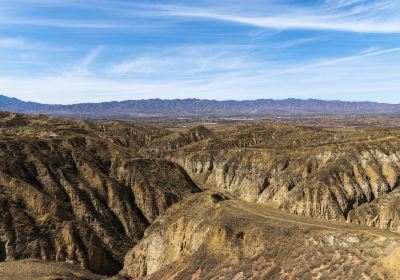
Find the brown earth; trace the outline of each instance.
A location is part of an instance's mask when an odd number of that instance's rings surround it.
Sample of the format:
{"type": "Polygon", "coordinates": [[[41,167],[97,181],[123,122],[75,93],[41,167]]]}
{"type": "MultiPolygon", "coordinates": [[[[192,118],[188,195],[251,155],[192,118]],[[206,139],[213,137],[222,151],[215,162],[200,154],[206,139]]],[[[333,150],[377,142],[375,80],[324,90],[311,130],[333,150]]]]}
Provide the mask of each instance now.
{"type": "Polygon", "coordinates": [[[275,210],[268,207],[229,198],[229,195],[218,192],[206,192],[200,194],[196,194],[173,206],[151,226],[147,229],[144,238],[127,254],[122,275],[136,279],[363,279],[396,279],[400,278],[399,261],[400,249],[399,245],[400,238],[398,234],[371,228],[330,222],[302,217],[275,210]]]}
{"type": "Polygon", "coordinates": [[[366,279],[398,279],[400,218],[399,198],[400,172],[400,128],[327,129],[268,123],[233,126],[212,131],[201,125],[176,132],[151,126],[118,121],[86,121],[0,113],[0,261],[3,268],[26,267],[20,271],[38,271],[41,266],[45,267],[43,277],[55,277],[53,271],[67,276],[71,269],[65,262],[76,265],[101,275],[115,275],[123,268],[118,277],[129,276],[168,279],[311,279],[349,279],[361,275],[366,279]],[[18,262],[22,259],[38,259],[43,261],[18,262]]]}
{"type": "Polygon", "coordinates": [[[83,269],[77,265],[60,262],[56,263],[37,260],[19,260],[21,261],[0,262],[0,279],[5,280],[79,280],[99,280],[103,278],[88,271],[83,269]]]}
{"type": "Polygon", "coordinates": [[[304,216],[365,224],[399,231],[400,225],[397,216],[396,196],[392,193],[400,186],[400,129],[366,129],[342,132],[285,125],[249,125],[232,128],[200,141],[194,142],[181,148],[164,151],[165,157],[180,164],[201,188],[218,188],[229,191],[238,198],[251,202],[256,202],[304,216]],[[364,216],[363,209],[358,206],[367,205],[380,208],[376,204],[383,200],[394,216],[386,227],[384,222],[371,222],[379,216],[378,210],[370,211],[370,216],[366,222],[357,217],[364,216]]]}
{"type": "Polygon", "coordinates": [[[23,117],[10,115],[3,118],[3,126],[0,141],[0,244],[0,260],[12,260],[35,258],[51,261],[72,261],[99,274],[115,274],[120,270],[125,255],[130,248],[142,238],[144,230],[171,205],[191,193],[199,190],[182,168],[176,164],[160,159],[140,158],[134,148],[143,145],[153,137],[151,127],[144,133],[142,127],[110,124],[98,124],[38,118],[27,119],[23,117]]]}

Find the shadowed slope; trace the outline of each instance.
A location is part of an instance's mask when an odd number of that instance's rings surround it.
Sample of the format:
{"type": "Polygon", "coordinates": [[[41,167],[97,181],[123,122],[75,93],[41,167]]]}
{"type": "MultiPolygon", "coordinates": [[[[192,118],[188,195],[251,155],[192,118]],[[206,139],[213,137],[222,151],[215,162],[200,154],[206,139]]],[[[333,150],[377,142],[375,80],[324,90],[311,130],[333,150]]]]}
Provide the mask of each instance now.
{"type": "Polygon", "coordinates": [[[147,133],[133,125],[128,128],[114,123],[108,124],[98,124],[39,118],[26,119],[22,116],[8,115],[3,118],[3,133],[0,139],[0,227],[1,242],[4,246],[3,259],[10,260],[16,259],[35,258],[46,260],[71,261],[100,274],[116,274],[121,267],[126,252],[141,238],[146,227],[172,204],[198,189],[181,167],[176,164],[163,160],[139,158],[136,146],[141,146],[152,137],[152,127],[147,133]]]}

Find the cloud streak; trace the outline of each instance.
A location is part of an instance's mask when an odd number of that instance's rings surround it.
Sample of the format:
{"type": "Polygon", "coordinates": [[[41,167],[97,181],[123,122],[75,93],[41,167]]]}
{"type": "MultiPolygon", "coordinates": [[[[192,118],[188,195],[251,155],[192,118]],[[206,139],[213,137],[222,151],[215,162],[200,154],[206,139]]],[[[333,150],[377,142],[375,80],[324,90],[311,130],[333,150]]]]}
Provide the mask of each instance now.
{"type": "Polygon", "coordinates": [[[400,63],[400,2],[385,0],[327,0],[303,1],[279,0],[220,1],[204,0],[196,1],[190,0],[146,1],[90,0],[53,1],[49,0],[0,0],[0,32],[4,31],[0,41],[0,85],[1,93],[43,102],[65,103],[121,99],[192,97],[227,99],[304,97],[324,98],[365,99],[393,102],[400,91],[400,78],[398,70],[400,63]],[[364,94],[371,94],[369,99],[364,94]]]}
{"type": "Polygon", "coordinates": [[[155,51],[143,53],[133,58],[124,59],[120,62],[110,66],[106,72],[112,75],[129,75],[133,77],[144,77],[160,79],[181,79],[188,78],[193,79],[196,75],[198,79],[207,76],[219,75],[222,73],[237,71],[245,66],[249,68],[251,57],[251,47],[249,51],[247,46],[224,44],[226,45],[194,45],[177,47],[166,49],[162,51],[155,51]]]}
{"type": "Polygon", "coordinates": [[[50,7],[60,9],[64,7],[99,12],[98,18],[88,20],[84,18],[73,20],[69,20],[53,18],[39,18],[19,16],[2,16],[0,24],[15,25],[50,26],[57,28],[117,29],[135,28],[136,22],[132,25],[132,20],[140,18],[146,20],[146,25],[149,29],[152,25],[159,26],[154,19],[193,20],[208,20],[228,22],[242,25],[281,30],[320,30],[365,33],[400,33],[400,2],[391,0],[335,0],[315,1],[314,4],[299,5],[284,1],[252,1],[240,4],[236,1],[213,2],[205,1],[192,2],[188,1],[186,6],[174,4],[174,0],[168,4],[137,2],[98,0],[100,1],[48,1],[42,0],[28,1],[20,0],[10,4],[8,0],[4,2],[14,8],[4,9],[3,14],[8,10],[19,10],[15,7],[26,5],[50,7]],[[109,20],[103,20],[104,13],[110,15],[109,20]]]}
{"type": "MultiPolygon", "coordinates": [[[[242,60],[239,66],[229,72],[222,72],[202,76],[201,80],[197,74],[191,78],[180,79],[174,74],[167,79],[158,78],[149,80],[134,77],[130,79],[123,79],[104,77],[102,73],[74,73],[74,75],[64,74],[58,76],[50,75],[33,78],[5,76],[0,77],[0,87],[5,93],[25,99],[31,100],[37,95],[36,101],[55,103],[67,103],[152,98],[185,98],[190,97],[214,99],[244,99],[267,98],[286,98],[290,97],[305,98],[316,98],[354,100],[371,100],[398,103],[398,93],[400,89],[400,77],[397,70],[400,59],[400,48],[393,48],[363,52],[352,56],[348,56],[307,63],[303,65],[276,65],[266,62],[258,63],[254,61],[242,60]],[[381,92],[385,92],[385,99],[382,99],[381,92]]],[[[97,50],[92,50],[84,60],[93,62],[97,50]]],[[[222,56],[209,63],[221,64],[225,62],[226,57],[222,56]]],[[[167,67],[151,72],[152,76],[159,77],[167,67]]],[[[192,68],[191,64],[185,68],[192,68]]]]}
{"type": "Polygon", "coordinates": [[[306,6],[308,7],[288,5],[280,7],[270,3],[260,7],[252,13],[241,14],[240,12],[224,13],[223,7],[210,9],[206,8],[197,8],[181,6],[176,6],[160,5],[156,7],[159,9],[159,15],[165,16],[191,18],[200,18],[234,23],[264,28],[268,28],[284,30],[289,29],[322,30],[367,33],[400,33],[400,19],[398,15],[400,11],[400,5],[397,1],[377,0],[369,1],[327,1],[322,5],[306,6]],[[267,12],[270,10],[279,11],[276,15],[272,15],[267,12]],[[265,11],[265,15],[262,15],[262,11],[265,11]]]}
{"type": "Polygon", "coordinates": [[[279,69],[266,74],[251,77],[246,80],[258,80],[258,79],[271,77],[284,75],[288,74],[303,73],[309,70],[333,66],[343,64],[349,62],[362,60],[366,58],[384,55],[394,53],[400,53],[400,48],[395,48],[387,49],[376,51],[363,51],[359,54],[344,57],[329,59],[324,60],[306,64],[301,66],[291,67],[284,69],[279,69]]]}

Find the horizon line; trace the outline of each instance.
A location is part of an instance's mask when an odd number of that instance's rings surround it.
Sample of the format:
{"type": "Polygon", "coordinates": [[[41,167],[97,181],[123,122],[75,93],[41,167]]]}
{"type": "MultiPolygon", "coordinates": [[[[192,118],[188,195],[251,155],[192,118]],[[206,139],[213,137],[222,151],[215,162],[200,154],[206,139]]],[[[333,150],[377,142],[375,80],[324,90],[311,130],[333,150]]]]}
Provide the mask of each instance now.
{"type": "Polygon", "coordinates": [[[107,101],[98,101],[70,103],[66,104],[58,103],[45,103],[34,101],[28,100],[24,100],[17,97],[0,94],[0,98],[3,97],[11,99],[15,99],[22,102],[31,103],[35,103],[43,105],[56,106],[69,106],[85,104],[94,104],[115,103],[142,101],[151,101],[155,100],[166,101],[177,101],[192,100],[203,101],[226,102],[239,102],[262,101],[285,101],[289,100],[304,101],[313,101],[332,102],[355,103],[370,103],[388,105],[400,105],[400,103],[380,102],[376,101],[364,100],[355,101],[357,100],[326,99],[310,98],[301,98],[291,97],[279,99],[273,98],[268,98],[246,99],[208,99],[196,98],[192,97],[184,98],[162,98],[134,99],[115,100],[107,101]]]}

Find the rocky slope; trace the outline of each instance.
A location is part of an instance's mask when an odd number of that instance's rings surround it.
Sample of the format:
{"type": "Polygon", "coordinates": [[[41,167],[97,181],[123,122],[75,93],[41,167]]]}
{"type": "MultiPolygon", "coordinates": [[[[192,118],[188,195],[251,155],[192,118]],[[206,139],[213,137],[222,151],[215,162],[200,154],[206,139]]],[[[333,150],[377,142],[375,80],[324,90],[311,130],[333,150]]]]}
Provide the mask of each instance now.
{"type": "Polygon", "coordinates": [[[348,220],[353,223],[377,227],[384,229],[388,229],[400,233],[400,190],[396,189],[395,191],[388,193],[369,203],[364,204],[349,213],[348,220]]]}
{"type": "Polygon", "coordinates": [[[114,275],[124,268],[118,277],[142,277],[150,279],[206,279],[223,274],[219,279],[274,279],[322,277],[334,275],[337,279],[350,278],[361,274],[373,279],[398,278],[398,234],[365,227],[375,227],[400,233],[400,151],[400,128],[344,129],[316,129],[289,125],[255,124],[224,128],[212,131],[201,125],[177,132],[149,126],[118,121],[85,121],[22,115],[0,112],[0,262],[8,271],[15,261],[23,259],[40,259],[46,263],[14,263],[37,271],[42,265],[49,268],[49,277],[57,277],[50,273],[61,265],[60,275],[68,275],[70,268],[52,261],[68,262],[102,275],[114,275]],[[310,218],[319,218],[356,224],[347,226],[310,218]]]}
{"type": "Polygon", "coordinates": [[[145,229],[170,206],[189,194],[199,190],[181,167],[169,161],[139,157],[136,148],[142,146],[153,137],[154,133],[163,135],[162,131],[135,125],[109,123],[103,124],[70,121],[61,119],[29,118],[17,115],[3,114],[0,124],[0,255],[1,261],[31,258],[53,261],[72,261],[99,274],[116,274],[121,267],[125,254],[142,236],[145,229]]]}
{"type": "MultiPolygon", "coordinates": [[[[355,220],[353,212],[361,205],[377,203],[400,186],[400,131],[396,129],[377,129],[346,131],[335,131],[276,125],[254,125],[239,127],[222,132],[201,141],[190,144],[175,150],[165,151],[166,157],[180,164],[202,188],[215,187],[229,191],[239,198],[251,202],[259,202],[294,213],[311,217],[354,222],[378,226],[376,222],[355,220]]],[[[398,230],[400,225],[396,218],[387,228],[398,230]]],[[[386,207],[396,206],[395,199],[387,199],[386,207]]],[[[375,219],[379,211],[375,210],[376,214],[371,220],[375,219]]],[[[392,211],[393,216],[398,213],[392,211]]]]}
{"type": "Polygon", "coordinates": [[[173,206],[151,226],[147,229],[144,238],[127,254],[121,275],[138,279],[358,279],[362,276],[366,279],[398,279],[400,271],[398,268],[400,252],[398,245],[399,235],[364,227],[348,226],[333,223],[321,222],[272,210],[266,207],[231,199],[229,195],[217,192],[207,192],[194,195],[173,206]]]}
{"type": "Polygon", "coordinates": [[[186,132],[176,132],[167,134],[157,139],[151,143],[150,147],[146,147],[146,152],[152,152],[156,154],[161,153],[166,150],[170,151],[182,148],[188,145],[213,137],[215,134],[211,131],[203,126],[199,125],[191,128],[186,132]]]}

